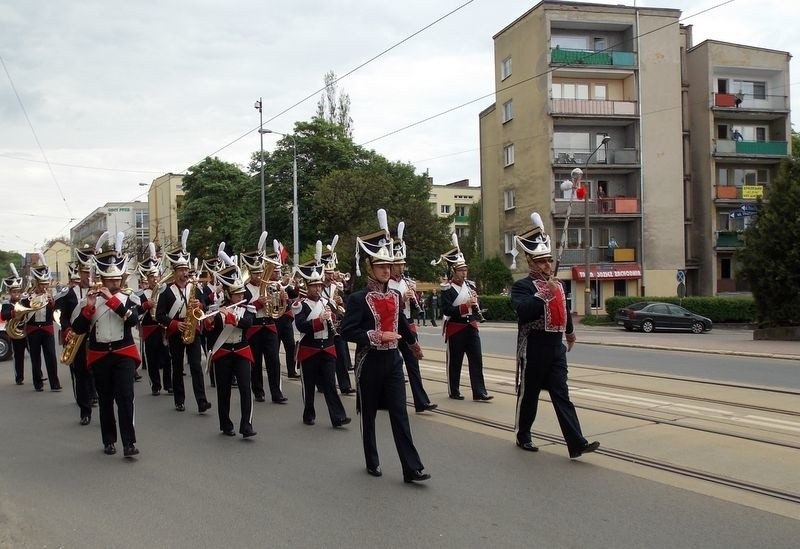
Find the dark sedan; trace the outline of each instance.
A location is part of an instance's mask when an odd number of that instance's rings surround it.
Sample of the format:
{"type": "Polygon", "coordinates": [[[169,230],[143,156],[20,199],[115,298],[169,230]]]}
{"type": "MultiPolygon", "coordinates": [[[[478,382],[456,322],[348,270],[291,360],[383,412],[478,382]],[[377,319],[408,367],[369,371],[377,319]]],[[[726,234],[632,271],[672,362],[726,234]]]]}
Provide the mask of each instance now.
{"type": "Polygon", "coordinates": [[[646,333],[652,333],[655,329],[672,330],[689,330],[694,333],[699,334],[712,329],[712,320],[693,313],[682,307],[673,304],[657,302],[638,302],[617,311],[615,321],[629,331],[636,329],[646,333]]]}

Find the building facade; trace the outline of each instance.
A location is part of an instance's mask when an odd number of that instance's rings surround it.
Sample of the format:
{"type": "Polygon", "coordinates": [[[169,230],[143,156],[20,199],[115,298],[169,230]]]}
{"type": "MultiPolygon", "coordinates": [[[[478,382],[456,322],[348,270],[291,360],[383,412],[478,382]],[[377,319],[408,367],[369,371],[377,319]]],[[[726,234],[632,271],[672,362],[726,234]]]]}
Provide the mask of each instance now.
{"type": "MultiPolygon", "coordinates": [[[[681,31],[678,10],[543,1],[494,36],[496,79],[496,102],[479,114],[481,162],[481,194],[485,256],[502,256],[510,266],[514,235],[530,228],[530,213],[539,211],[555,246],[565,245],[559,276],[566,286],[572,312],[602,311],[605,298],[616,295],[672,295],[676,289],[676,271],[685,269],[684,238],[684,177],[682,159],[681,78],[681,31]],[[560,187],[577,166],[584,171],[582,183],[588,188],[587,200],[578,201],[560,187]],[[589,249],[589,284],[586,284],[586,245],[589,249]],[[562,232],[570,207],[572,214],[566,236],[562,232]]],[[[518,262],[517,277],[528,271],[524,262],[518,262]]]]}
{"type": "Polygon", "coordinates": [[[149,242],[149,219],[148,204],[140,201],[133,202],[110,202],[96,209],[90,214],[70,229],[70,238],[73,246],[78,247],[90,246],[94,248],[101,234],[106,231],[115,236],[119,231],[125,233],[126,251],[139,255],[149,242]]]}
{"type": "Polygon", "coordinates": [[[460,239],[468,232],[470,208],[480,201],[481,191],[479,187],[469,187],[469,178],[444,185],[432,185],[429,201],[432,206],[434,213],[440,217],[454,216],[451,226],[451,231],[456,233],[460,239]]]}
{"type": "Polygon", "coordinates": [[[50,269],[53,284],[67,284],[69,281],[69,276],[67,263],[73,260],[73,256],[70,243],[63,239],[59,238],[51,241],[48,246],[43,252],[46,262],[50,269]]]}
{"type": "Polygon", "coordinates": [[[164,246],[168,249],[180,243],[180,235],[178,229],[178,212],[182,204],[184,194],[182,186],[183,182],[183,175],[168,173],[153,180],[148,193],[149,221],[149,234],[152,235],[152,239],[159,247],[164,246]]]}

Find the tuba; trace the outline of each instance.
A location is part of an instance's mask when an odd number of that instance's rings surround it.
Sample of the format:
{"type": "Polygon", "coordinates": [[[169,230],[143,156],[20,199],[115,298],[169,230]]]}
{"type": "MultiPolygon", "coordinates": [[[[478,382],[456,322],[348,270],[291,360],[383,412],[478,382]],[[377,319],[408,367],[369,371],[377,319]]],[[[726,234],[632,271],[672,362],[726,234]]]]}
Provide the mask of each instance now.
{"type": "MultiPolygon", "coordinates": [[[[194,342],[196,335],[196,331],[199,319],[203,317],[203,310],[198,306],[187,306],[187,313],[184,328],[181,334],[182,342],[186,345],[190,345],[194,342]]],[[[187,284],[186,289],[187,301],[194,299],[196,301],[195,290],[197,282],[197,277],[192,277],[187,284]]]]}
{"type": "Polygon", "coordinates": [[[42,309],[47,306],[49,299],[49,294],[45,294],[37,295],[30,298],[30,305],[27,307],[19,303],[15,303],[13,315],[6,325],[6,331],[10,338],[16,340],[22,339],[26,336],[25,331],[25,325],[28,319],[28,315],[42,309]]]}
{"type": "MultiPolygon", "coordinates": [[[[71,365],[74,361],[79,350],[85,339],[86,334],[78,334],[73,331],[71,331],[67,337],[64,344],[60,358],[61,362],[66,365],[71,365]]],[[[99,280],[98,282],[92,283],[87,294],[99,292],[100,288],[104,285],[99,280]]],[[[90,274],[90,280],[93,278],[90,274]]]]}

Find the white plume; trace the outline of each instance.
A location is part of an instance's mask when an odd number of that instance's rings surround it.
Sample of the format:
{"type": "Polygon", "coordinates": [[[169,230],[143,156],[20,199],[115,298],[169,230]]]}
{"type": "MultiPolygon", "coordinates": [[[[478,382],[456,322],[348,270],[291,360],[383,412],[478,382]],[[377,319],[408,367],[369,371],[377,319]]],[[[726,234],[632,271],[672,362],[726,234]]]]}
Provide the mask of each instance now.
{"type": "Polygon", "coordinates": [[[184,253],[186,252],[189,233],[189,229],[184,229],[182,233],[181,244],[181,248],[184,253]]]}
{"type": "Polygon", "coordinates": [[[322,253],[322,244],[321,240],[317,240],[315,247],[315,252],[314,257],[316,261],[317,264],[321,263],[322,253]]]}
{"type": "Polygon", "coordinates": [[[534,211],[531,215],[531,220],[534,226],[539,227],[543,232],[544,230],[544,225],[541,217],[539,213],[534,211]]]}
{"type": "Polygon", "coordinates": [[[560,187],[562,191],[565,191],[572,190],[574,186],[572,181],[569,181],[565,180],[561,183],[560,187]]]}
{"type": "Polygon", "coordinates": [[[98,240],[95,247],[95,253],[101,253],[103,244],[108,238],[109,237],[109,233],[110,232],[106,231],[101,234],[101,235],[98,240]]]}
{"type": "Polygon", "coordinates": [[[406,222],[402,221],[398,223],[397,232],[397,236],[398,240],[402,241],[403,239],[404,231],[405,227],[405,223],[406,222]]]}
{"type": "Polygon", "coordinates": [[[385,209],[382,208],[377,210],[377,218],[378,216],[379,227],[383,230],[388,234],[389,232],[387,213],[385,209]]]}
{"type": "Polygon", "coordinates": [[[281,247],[280,243],[277,239],[273,239],[273,247],[274,251],[278,256],[279,260],[280,259],[281,253],[280,254],[281,247]]]}
{"type": "Polygon", "coordinates": [[[257,250],[262,253],[264,252],[266,248],[265,248],[268,235],[268,231],[264,230],[261,234],[259,239],[258,244],[257,250]]]}
{"type": "Polygon", "coordinates": [[[119,232],[117,233],[115,242],[115,246],[114,248],[118,256],[119,255],[120,255],[122,251],[122,247],[124,239],[124,232],[119,232]]]}
{"type": "Polygon", "coordinates": [[[231,266],[236,264],[233,259],[225,253],[224,248],[224,242],[220,244],[218,252],[218,259],[226,266],[231,266]]]}
{"type": "Polygon", "coordinates": [[[44,254],[42,252],[38,252],[39,261],[40,265],[47,267],[47,265],[44,254]]]}
{"type": "Polygon", "coordinates": [[[156,251],[155,243],[151,242],[148,245],[148,254],[149,258],[154,260],[157,258],[156,251]]]}
{"type": "Polygon", "coordinates": [[[458,238],[456,233],[452,233],[451,238],[453,245],[456,248],[460,251],[460,248],[458,238]]]}
{"type": "Polygon", "coordinates": [[[220,252],[224,252],[226,244],[223,240],[219,245],[218,248],[218,258],[220,252]]]}
{"type": "Polygon", "coordinates": [[[193,270],[196,272],[198,268],[198,258],[196,257],[195,256],[193,266],[193,270]]]}
{"type": "Polygon", "coordinates": [[[15,278],[19,278],[19,275],[17,270],[14,264],[12,263],[10,263],[10,268],[15,278]]]}
{"type": "Polygon", "coordinates": [[[330,251],[333,252],[337,244],[339,239],[339,235],[337,233],[333,238],[330,245],[330,251]]]}

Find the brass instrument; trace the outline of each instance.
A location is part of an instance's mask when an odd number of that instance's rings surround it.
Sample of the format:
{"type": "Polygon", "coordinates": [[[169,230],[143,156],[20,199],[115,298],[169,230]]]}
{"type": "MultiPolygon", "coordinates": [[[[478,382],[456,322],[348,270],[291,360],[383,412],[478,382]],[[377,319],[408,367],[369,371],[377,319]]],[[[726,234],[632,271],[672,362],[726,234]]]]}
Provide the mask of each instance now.
{"type": "MultiPolygon", "coordinates": [[[[66,365],[71,365],[74,361],[78,351],[82,345],[87,334],[78,334],[71,330],[65,341],[60,358],[61,362],[66,365]]],[[[98,280],[97,282],[92,283],[93,276],[90,273],[90,286],[87,292],[87,295],[99,292],[103,286],[102,281],[98,280]]]]}
{"type": "MultiPolygon", "coordinates": [[[[262,275],[259,285],[259,298],[266,297],[265,309],[267,316],[276,319],[280,318],[284,313],[288,304],[288,297],[282,285],[276,281],[270,281],[262,275]]],[[[271,275],[272,269],[268,269],[271,275]]]]}
{"type": "Polygon", "coordinates": [[[49,294],[45,294],[35,295],[30,297],[29,306],[25,306],[18,302],[14,306],[14,310],[12,318],[6,323],[6,332],[11,339],[18,340],[22,339],[26,336],[25,331],[25,325],[28,319],[29,314],[33,313],[47,306],[49,301],[49,294]]]}
{"type": "Polygon", "coordinates": [[[198,321],[203,315],[202,309],[196,305],[189,305],[193,300],[197,302],[195,295],[195,290],[197,282],[197,276],[190,278],[186,287],[187,313],[181,335],[182,342],[186,345],[192,344],[195,340],[198,321]]]}

